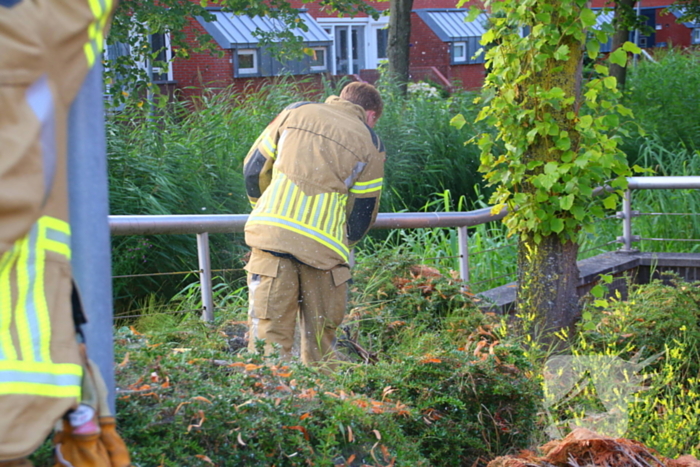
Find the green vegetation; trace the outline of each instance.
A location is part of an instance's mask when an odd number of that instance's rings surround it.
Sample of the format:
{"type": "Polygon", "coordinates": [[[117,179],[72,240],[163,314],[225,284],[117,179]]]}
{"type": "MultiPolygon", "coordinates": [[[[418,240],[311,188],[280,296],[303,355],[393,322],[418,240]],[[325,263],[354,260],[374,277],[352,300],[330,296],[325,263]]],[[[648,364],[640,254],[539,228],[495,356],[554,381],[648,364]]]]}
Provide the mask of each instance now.
{"type": "MultiPolygon", "coordinates": [[[[333,374],[273,358],[265,361],[245,351],[246,290],[240,258],[246,253],[240,235],[212,235],[212,267],[225,270],[215,280],[216,323],[207,326],[198,320],[199,288],[193,276],[114,279],[120,312],[142,316],[118,319],[116,337],[119,425],[139,466],[219,465],[482,466],[493,457],[542,444],[546,426],[585,411],[604,411],[591,386],[560,404],[545,418],[542,403],[543,364],[554,351],[535,342],[528,316],[507,320],[481,313],[473,293],[514,280],[516,257],[514,243],[500,223],[469,228],[471,288],[465,291],[457,279],[457,233],[452,229],[374,232],[358,246],[348,316],[338,336],[343,359],[333,374]]],[[[112,214],[248,213],[240,175],[242,159],[259,132],[286,104],[303,99],[321,100],[343,84],[327,83],[322,93],[310,96],[283,79],[274,87],[239,96],[220,92],[192,102],[196,112],[179,102],[151,111],[137,101],[111,117],[108,128],[112,214]]],[[[574,335],[559,334],[573,355],[598,354],[639,361],[654,357],[643,370],[645,388],[630,402],[628,435],[671,458],[683,454],[700,455],[698,358],[700,354],[700,283],[689,284],[667,276],[663,282],[631,287],[629,299],[599,296],[589,301],[574,335]]],[[[461,143],[484,129],[470,123],[479,110],[468,93],[443,98],[415,93],[401,100],[389,84],[381,84],[388,105],[377,129],[388,149],[385,211],[452,211],[483,207],[489,194],[474,175],[478,157],[475,148],[461,143]],[[467,122],[459,132],[449,126],[449,119],[460,112],[467,122]]],[[[696,54],[670,52],[656,64],[643,62],[631,71],[623,102],[636,113],[635,123],[623,123],[631,134],[619,141],[629,160],[660,175],[696,175],[700,169],[700,155],[695,151],[700,113],[688,106],[697,105],[695,80],[700,71],[696,54]],[[658,112],[644,111],[652,91],[659,100],[658,112]],[[672,77],[664,87],[668,66],[687,78],[672,77]]],[[[197,265],[194,236],[115,237],[114,275],[191,270],[197,265]]],[[[633,232],[645,238],[700,239],[699,217],[642,216],[633,220],[633,232]]],[[[698,213],[700,204],[696,190],[633,192],[633,208],[644,212],[698,213]]],[[[582,258],[620,247],[611,241],[622,232],[619,219],[608,218],[597,221],[592,231],[578,233],[582,258]]],[[[644,251],[698,251],[695,243],[644,241],[636,245],[644,251]]],[[[36,466],[49,466],[48,444],[35,457],[36,466]]]]}

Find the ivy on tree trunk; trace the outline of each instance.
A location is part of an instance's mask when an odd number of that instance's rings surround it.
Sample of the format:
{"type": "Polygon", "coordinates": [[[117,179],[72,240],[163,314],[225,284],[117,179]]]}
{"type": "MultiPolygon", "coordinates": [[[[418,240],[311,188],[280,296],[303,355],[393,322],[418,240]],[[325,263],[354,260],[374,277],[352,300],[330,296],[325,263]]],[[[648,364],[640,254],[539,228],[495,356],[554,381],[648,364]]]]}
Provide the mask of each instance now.
{"type": "MultiPolygon", "coordinates": [[[[576,264],[579,234],[582,229],[591,230],[594,221],[616,207],[630,173],[624,156],[617,147],[620,115],[631,116],[631,112],[620,104],[616,78],[609,75],[608,66],[596,65],[594,78],[584,83],[582,73],[584,53],[594,60],[608,34],[595,30],[596,13],[587,7],[587,0],[490,0],[485,3],[491,8],[491,28],[483,35],[482,44],[487,47],[486,62],[491,72],[486,79],[482,110],[478,118],[496,126],[497,135],[481,134],[477,141],[482,151],[480,169],[488,182],[496,187],[492,200],[496,212],[507,206],[509,213],[504,220],[510,234],[519,237],[517,307],[520,314],[535,318],[542,336],[572,324],[578,315],[578,298],[576,292],[579,274],[576,264]],[[612,191],[601,197],[593,196],[594,188],[608,184],[612,191]],[[588,33],[593,33],[593,39],[586,41],[588,33]]],[[[628,43],[609,57],[613,63],[625,65],[627,51],[634,51],[634,46],[628,43]]],[[[470,16],[476,16],[479,10],[473,10],[470,16]]]]}

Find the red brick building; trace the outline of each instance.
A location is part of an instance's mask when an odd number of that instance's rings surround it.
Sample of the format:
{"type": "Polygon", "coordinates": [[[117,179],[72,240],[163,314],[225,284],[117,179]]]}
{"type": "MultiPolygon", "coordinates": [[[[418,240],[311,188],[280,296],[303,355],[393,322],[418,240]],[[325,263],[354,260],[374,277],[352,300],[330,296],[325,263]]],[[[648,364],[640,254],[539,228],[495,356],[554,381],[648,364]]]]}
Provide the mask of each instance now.
{"type": "MultiPolygon", "coordinates": [[[[233,85],[241,91],[247,86],[258,86],[283,73],[314,82],[319,82],[322,75],[338,76],[349,75],[369,81],[376,79],[378,66],[386,57],[388,16],[382,16],[377,20],[362,14],[352,18],[331,16],[314,3],[305,4],[298,0],[292,0],[293,6],[303,8],[301,16],[309,31],[294,31],[315,54],[301,60],[281,63],[260,45],[254,30],[272,31],[283,26],[267,18],[250,18],[246,16],[235,16],[212,9],[217,21],[208,23],[201,18],[192,18],[187,32],[194,41],[195,31],[210,33],[224,54],[220,57],[204,54],[192,54],[187,60],[176,58],[167,74],[156,70],[160,82],[187,95],[198,93],[201,88],[223,88],[233,85]]],[[[484,81],[483,57],[474,58],[483,29],[484,15],[472,23],[465,23],[466,9],[454,9],[455,0],[414,0],[410,56],[410,70],[413,81],[428,79],[448,87],[455,85],[466,88],[479,88],[484,81]]],[[[389,2],[372,3],[377,10],[384,11],[389,7],[389,2]]],[[[162,58],[167,59],[172,55],[168,49],[162,58]]],[[[160,40],[167,45],[167,37],[160,40]]]]}
{"type": "MultiPolygon", "coordinates": [[[[322,76],[350,76],[372,82],[378,77],[377,67],[386,57],[388,15],[376,20],[363,14],[353,18],[332,16],[314,3],[305,4],[300,0],[292,0],[292,5],[302,9],[301,17],[309,31],[294,31],[315,54],[298,61],[280,63],[264,48],[260,46],[254,30],[271,31],[285,26],[266,18],[250,18],[246,16],[235,16],[215,10],[216,21],[208,23],[201,18],[191,19],[188,31],[194,41],[194,31],[209,32],[224,53],[221,57],[204,54],[194,54],[187,60],[176,59],[167,74],[156,70],[155,76],[170,88],[177,88],[186,95],[199,93],[202,88],[223,88],[233,85],[241,92],[248,86],[258,86],[281,74],[290,74],[292,78],[308,81],[310,86],[318,86],[322,76]]],[[[467,89],[479,88],[483,83],[485,72],[482,56],[476,56],[487,15],[482,15],[472,23],[465,23],[467,10],[453,8],[457,0],[414,0],[410,46],[410,74],[414,81],[429,79],[446,87],[457,86],[467,89]]],[[[676,22],[678,15],[666,11],[669,0],[642,0],[638,11],[646,17],[653,33],[638,37],[639,46],[648,49],[670,46],[687,47],[700,41],[700,25],[676,22]]],[[[389,6],[389,2],[370,3],[378,10],[385,11],[389,6]]],[[[592,8],[606,7],[606,0],[593,0],[592,8]]],[[[169,59],[172,53],[167,49],[162,59],[169,59]]],[[[167,44],[167,38],[162,38],[160,43],[167,44]]]]}

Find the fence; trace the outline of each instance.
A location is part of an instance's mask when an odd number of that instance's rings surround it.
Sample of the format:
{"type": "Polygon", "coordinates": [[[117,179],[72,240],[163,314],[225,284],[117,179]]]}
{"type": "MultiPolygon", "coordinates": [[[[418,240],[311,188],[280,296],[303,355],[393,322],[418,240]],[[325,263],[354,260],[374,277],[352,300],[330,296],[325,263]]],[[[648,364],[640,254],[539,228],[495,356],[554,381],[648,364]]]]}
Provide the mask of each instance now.
{"type": "MultiPolygon", "coordinates": [[[[202,299],[202,319],[206,321],[214,321],[214,308],[212,288],[209,245],[209,234],[242,232],[248,215],[164,215],[142,216],[109,216],[111,235],[196,234],[202,299]]],[[[378,229],[405,229],[451,227],[458,229],[460,277],[465,283],[469,282],[469,262],[467,228],[501,219],[508,213],[504,210],[496,214],[491,213],[490,207],[467,212],[428,213],[380,213],[373,228],[378,229]]],[[[700,189],[700,176],[687,176],[683,177],[628,177],[628,189],[624,196],[622,210],[616,214],[622,221],[622,235],[616,240],[623,245],[619,252],[632,252],[632,242],[644,240],[632,233],[632,219],[642,214],[632,210],[632,191],[652,189],[700,189]]],[[[645,239],[649,240],[670,240],[668,239],[645,239]]]]}

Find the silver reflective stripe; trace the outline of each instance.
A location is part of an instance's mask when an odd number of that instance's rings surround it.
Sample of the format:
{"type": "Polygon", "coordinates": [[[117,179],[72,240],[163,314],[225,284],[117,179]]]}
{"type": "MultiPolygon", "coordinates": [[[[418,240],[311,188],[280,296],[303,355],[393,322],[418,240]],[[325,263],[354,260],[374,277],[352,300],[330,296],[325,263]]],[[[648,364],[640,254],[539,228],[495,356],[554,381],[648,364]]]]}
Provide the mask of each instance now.
{"type": "Polygon", "coordinates": [[[381,178],[378,182],[365,184],[363,183],[355,184],[351,189],[351,191],[367,192],[379,190],[383,186],[383,181],[381,178]]]}
{"type": "Polygon", "coordinates": [[[45,235],[46,239],[59,243],[63,244],[70,247],[70,234],[63,232],[50,228],[46,228],[46,232],[45,235]]]}
{"type": "Polygon", "coordinates": [[[37,274],[36,266],[37,264],[37,243],[39,228],[36,223],[30,231],[28,245],[27,269],[28,279],[26,302],[25,311],[31,337],[31,344],[33,349],[34,357],[33,361],[40,362],[44,361],[42,356],[41,347],[41,333],[38,320],[38,314],[36,304],[37,296],[36,292],[37,274]]]}
{"type": "Polygon", "coordinates": [[[51,92],[47,76],[45,74],[30,86],[26,92],[27,103],[31,108],[39,121],[41,125],[40,136],[40,141],[42,153],[44,181],[44,192],[43,203],[45,203],[52,188],[56,167],[55,125],[54,101],[51,92]]]}
{"type": "Polygon", "coordinates": [[[58,374],[38,372],[29,372],[14,370],[0,370],[0,383],[23,383],[44,384],[58,386],[81,386],[81,376],[73,374],[58,374]]]}

